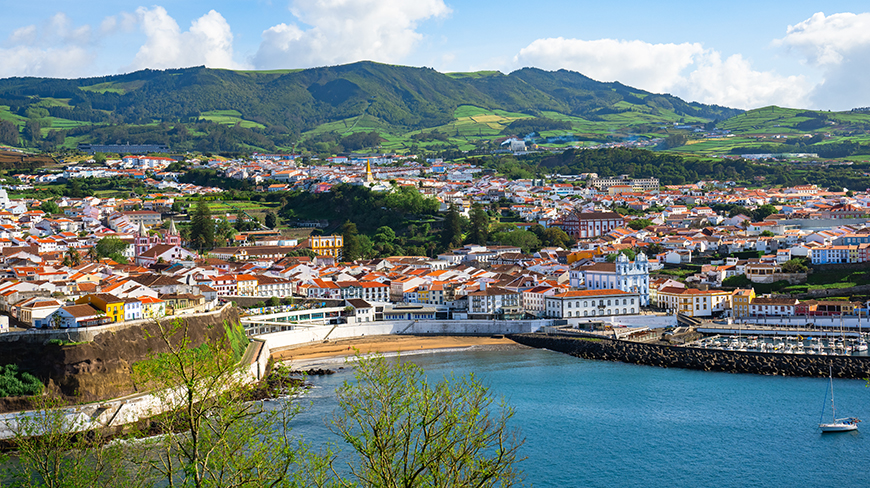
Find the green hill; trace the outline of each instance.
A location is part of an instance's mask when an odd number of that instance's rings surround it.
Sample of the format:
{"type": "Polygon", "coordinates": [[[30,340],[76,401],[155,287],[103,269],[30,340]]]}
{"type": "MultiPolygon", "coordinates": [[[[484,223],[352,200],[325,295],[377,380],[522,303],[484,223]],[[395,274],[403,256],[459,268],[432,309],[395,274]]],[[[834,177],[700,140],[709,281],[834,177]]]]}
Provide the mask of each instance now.
{"type": "Polygon", "coordinates": [[[742,112],[731,108],[686,102],[674,96],[655,94],[616,83],[600,83],[575,72],[526,68],[506,75],[498,72],[456,73],[446,74],[430,69],[362,62],[347,65],[309,69],[255,72],[208,69],[201,67],[160,71],[145,70],[123,75],[78,79],[12,78],[0,80],[0,144],[21,145],[12,140],[11,124],[20,130],[23,143],[43,148],[70,147],[82,142],[105,143],[167,143],[176,150],[194,149],[214,151],[289,148],[301,141],[319,138],[312,143],[339,140],[354,132],[378,132],[385,147],[469,146],[504,134],[513,121],[525,118],[541,119],[521,127],[557,127],[552,134],[572,134],[591,139],[658,132],[663,124],[725,120],[742,112]]]}

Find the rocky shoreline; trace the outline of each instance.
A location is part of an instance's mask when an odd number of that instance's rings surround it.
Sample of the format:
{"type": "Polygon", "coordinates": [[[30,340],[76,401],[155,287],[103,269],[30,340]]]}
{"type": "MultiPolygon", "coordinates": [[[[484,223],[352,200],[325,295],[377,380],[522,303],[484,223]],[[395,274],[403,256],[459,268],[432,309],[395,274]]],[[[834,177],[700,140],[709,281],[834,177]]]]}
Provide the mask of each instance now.
{"type": "Polygon", "coordinates": [[[729,351],[643,343],[601,338],[593,338],[532,333],[507,335],[510,339],[527,346],[552,350],[586,359],[617,361],[634,364],[736,373],[791,376],[827,377],[830,369],[834,377],[842,378],[861,379],[870,377],[870,357],[796,355],[742,351],[729,351]]]}

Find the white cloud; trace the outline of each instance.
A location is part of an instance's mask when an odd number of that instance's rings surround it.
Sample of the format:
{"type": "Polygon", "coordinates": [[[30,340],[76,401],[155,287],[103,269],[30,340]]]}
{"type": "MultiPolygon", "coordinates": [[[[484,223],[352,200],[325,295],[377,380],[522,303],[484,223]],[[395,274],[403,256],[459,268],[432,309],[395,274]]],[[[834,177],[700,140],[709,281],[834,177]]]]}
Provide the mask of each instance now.
{"type": "Polygon", "coordinates": [[[749,62],[738,54],[729,57],[723,61],[719,52],[712,51],[698,58],[695,69],[685,79],[671,88],[674,93],[690,100],[739,108],[755,108],[770,105],[793,107],[806,107],[808,102],[807,97],[811,87],[803,76],[792,76],[784,77],[771,72],[762,72],[753,70],[749,62]]]}
{"type": "Polygon", "coordinates": [[[21,76],[73,77],[86,75],[95,58],[91,43],[90,26],[86,25],[75,27],[65,13],[57,13],[39,25],[31,25],[15,29],[4,43],[4,47],[0,48],[0,77],[21,76]]]}
{"type": "Polygon", "coordinates": [[[73,77],[89,75],[88,69],[95,57],[93,53],[82,47],[72,46],[53,48],[44,48],[29,46],[17,46],[6,49],[0,48],[0,57],[3,61],[0,65],[0,77],[23,76],[58,77],[73,77]]]}
{"type": "Polygon", "coordinates": [[[108,16],[101,22],[100,30],[103,35],[110,35],[119,32],[129,32],[135,29],[138,21],[136,15],[127,12],[123,12],[116,16],[108,16]]]}
{"type": "Polygon", "coordinates": [[[600,81],[618,81],[624,84],[658,92],[666,91],[682,79],[681,72],[694,61],[695,57],[703,53],[703,47],[697,43],[667,44],[652,44],[637,40],[630,41],[607,39],[596,40],[566,39],[560,37],[536,40],[520,51],[514,60],[518,65],[554,70],[563,68],[573,70],[600,81]]]}
{"type": "Polygon", "coordinates": [[[599,81],[617,81],[626,85],[657,93],[670,93],[688,100],[740,108],[751,108],[772,104],[798,106],[805,101],[810,87],[801,76],[784,77],[772,72],[754,71],[749,62],[740,55],[733,55],[723,61],[720,52],[705,48],[700,43],[653,44],[638,40],[615,40],[611,39],[591,40],[551,38],[536,40],[519,52],[514,60],[515,66],[532,66],[553,70],[562,68],[576,71],[599,81]]]}
{"type": "Polygon", "coordinates": [[[787,35],[773,43],[797,51],[803,55],[809,63],[819,65],[840,64],[852,51],[859,50],[870,44],[870,13],[838,13],[826,17],[823,12],[818,12],[808,19],[787,28],[787,35]]]}
{"type": "Polygon", "coordinates": [[[259,49],[253,58],[253,63],[257,68],[266,69],[313,66],[351,62],[365,59],[387,62],[396,62],[408,55],[423,36],[416,30],[418,23],[430,18],[447,16],[451,11],[441,0],[294,0],[290,10],[299,21],[312,27],[305,30],[294,24],[281,23],[264,31],[259,49]]]}
{"type": "Polygon", "coordinates": [[[213,10],[193,21],[189,30],[183,33],[178,24],[163,7],[157,6],[148,9],[140,6],[136,12],[140,28],[147,38],[145,43],[138,51],[130,69],[157,68],[155,69],[203,65],[214,68],[239,68],[244,67],[233,60],[233,36],[230,26],[221,14],[213,10]]]}
{"type": "Polygon", "coordinates": [[[813,88],[809,96],[809,103],[812,108],[843,110],[855,107],[870,105],[870,82],[867,78],[866,68],[870,63],[870,13],[838,13],[827,16],[820,12],[807,19],[787,29],[785,37],[774,41],[774,45],[782,47],[802,57],[801,61],[822,71],[824,80],[813,88]]]}

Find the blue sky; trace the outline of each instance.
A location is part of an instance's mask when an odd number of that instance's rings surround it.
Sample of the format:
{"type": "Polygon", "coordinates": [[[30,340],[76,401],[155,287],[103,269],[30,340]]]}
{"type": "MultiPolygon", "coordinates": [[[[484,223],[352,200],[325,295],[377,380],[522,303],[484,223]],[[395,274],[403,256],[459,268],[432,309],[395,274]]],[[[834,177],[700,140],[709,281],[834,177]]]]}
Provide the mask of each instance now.
{"type": "Polygon", "coordinates": [[[870,79],[865,72],[870,60],[870,4],[855,1],[789,2],[606,1],[368,0],[168,0],[150,4],[126,0],[74,2],[59,0],[32,2],[6,2],[0,34],[0,77],[21,76],[84,77],[127,72],[144,68],[158,69],[202,65],[218,68],[251,69],[303,68],[368,60],[415,66],[429,66],[441,71],[499,70],[506,73],[525,66],[573,70],[602,81],[617,81],[654,92],[674,94],[688,100],[748,109],[769,105],[838,110],[870,105],[870,79]]]}

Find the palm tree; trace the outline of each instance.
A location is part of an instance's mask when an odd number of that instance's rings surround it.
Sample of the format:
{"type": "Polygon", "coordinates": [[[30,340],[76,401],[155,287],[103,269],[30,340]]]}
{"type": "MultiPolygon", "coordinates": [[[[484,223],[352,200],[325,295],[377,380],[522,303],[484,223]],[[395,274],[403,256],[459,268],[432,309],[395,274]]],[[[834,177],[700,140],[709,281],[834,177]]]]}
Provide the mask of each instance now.
{"type": "Polygon", "coordinates": [[[76,266],[81,264],[82,259],[81,255],[76,248],[69,248],[65,256],[64,260],[65,266],[76,266]],[[67,260],[70,264],[66,264],[67,260]]]}
{"type": "Polygon", "coordinates": [[[93,261],[97,261],[99,257],[97,253],[96,246],[92,246],[88,251],[87,253],[87,257],[91,260],[93,261]]]}

